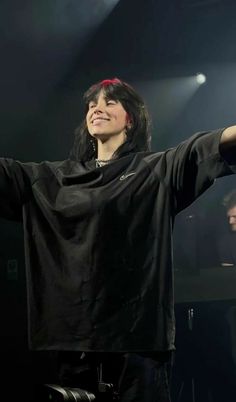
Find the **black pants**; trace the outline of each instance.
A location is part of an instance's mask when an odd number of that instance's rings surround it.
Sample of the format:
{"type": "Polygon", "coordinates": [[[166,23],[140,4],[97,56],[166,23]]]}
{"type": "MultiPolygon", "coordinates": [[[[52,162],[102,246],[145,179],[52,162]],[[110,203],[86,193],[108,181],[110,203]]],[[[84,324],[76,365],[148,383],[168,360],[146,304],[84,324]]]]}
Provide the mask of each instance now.
{"type": "MultiPolygon", "coordinates": [[[[121,402],[170,402],[169,379],[170,377],[169,372],[170,362],[165,359],[161,359],[155,355],[148,356],[132,353],[94,353],[92,352],[79,354],[74,352],[62,353],[59,357],[59,381],[61,386],[70,387],[77,387],[88,391],[96,395],[96,399],[103,401],[107,400],[111,401],[115,399],[121,402]],[[101,383],[112,384],[114,388],[113,396],[109,395],[109,391],[105,393],[99,391],[98,386],[99,380],[101,383]]],[[[109,385],[106,389],[110,389],[109,385]]]]}

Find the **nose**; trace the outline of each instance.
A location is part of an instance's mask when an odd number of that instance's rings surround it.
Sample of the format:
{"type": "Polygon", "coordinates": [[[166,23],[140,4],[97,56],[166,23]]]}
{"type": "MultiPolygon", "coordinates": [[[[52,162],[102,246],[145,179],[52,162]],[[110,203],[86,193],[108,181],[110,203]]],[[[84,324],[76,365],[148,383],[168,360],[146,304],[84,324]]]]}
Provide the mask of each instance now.
{"type": "Polygon", "coordinates": [[[93,112],[96,113],[102,113],[104,110],[104,102],[100,101],[99,100],[93,109],[93,112]]]}
{"type": "Polygon", "coordinates": [[[98,107],[95,107],[93,111],[93,114],[98,114],[102,113],[102,109],[98,107]]]}

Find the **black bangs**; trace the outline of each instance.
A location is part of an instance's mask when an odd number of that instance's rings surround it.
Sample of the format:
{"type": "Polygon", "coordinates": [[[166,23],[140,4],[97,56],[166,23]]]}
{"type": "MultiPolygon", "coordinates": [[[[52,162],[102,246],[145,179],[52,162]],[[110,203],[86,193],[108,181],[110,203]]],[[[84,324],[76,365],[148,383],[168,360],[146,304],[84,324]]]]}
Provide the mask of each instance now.
{"type": "Polygon", "coordinates": [[[85,91],[84,98],[85,106],[86,110],[88,109],[89,103],[93,101],[97,101],[98,98],[100,93],[103,92],[105,96],[106,99],[120,100],[120,101],[124,100],[124,88],[121,84],[117,82],[113,82],[109,84],[104,85],[103,82],[97,84],[92,86],[86,93],[85,91]]]}

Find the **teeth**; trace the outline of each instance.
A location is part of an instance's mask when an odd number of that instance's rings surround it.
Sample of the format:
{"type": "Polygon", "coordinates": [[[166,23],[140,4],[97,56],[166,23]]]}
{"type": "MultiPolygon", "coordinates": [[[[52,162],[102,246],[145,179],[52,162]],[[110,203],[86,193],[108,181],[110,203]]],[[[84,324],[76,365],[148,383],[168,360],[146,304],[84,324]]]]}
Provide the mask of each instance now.
{"type": "Polygon", "coordinates": [[[93,123],[99,121],[105,121],[106,119],[101,118],[97,118],[93,120],[93,123]]]}

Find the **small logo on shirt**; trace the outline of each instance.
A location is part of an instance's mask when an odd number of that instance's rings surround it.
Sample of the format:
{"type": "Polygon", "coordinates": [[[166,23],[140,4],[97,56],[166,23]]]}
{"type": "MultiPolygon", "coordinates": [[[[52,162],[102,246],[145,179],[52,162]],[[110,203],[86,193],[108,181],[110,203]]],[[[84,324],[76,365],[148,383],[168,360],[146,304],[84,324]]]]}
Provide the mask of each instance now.
{"type": "Polygon", "coordinates": [[[125,174],[120,177],[120,179],[121,181],[127,179],[127,178],[136,174],[136,172],[131,172],[126,174],[125,174]]]}

